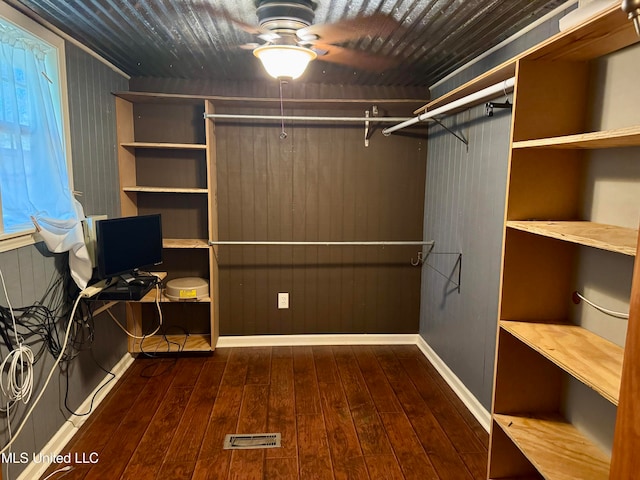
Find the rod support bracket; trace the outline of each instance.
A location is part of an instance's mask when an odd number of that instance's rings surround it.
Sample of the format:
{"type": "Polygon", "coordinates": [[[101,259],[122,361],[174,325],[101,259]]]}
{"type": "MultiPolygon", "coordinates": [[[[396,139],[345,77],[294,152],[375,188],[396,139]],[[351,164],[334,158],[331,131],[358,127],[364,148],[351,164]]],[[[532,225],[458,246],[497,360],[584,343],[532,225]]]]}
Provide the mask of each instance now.
{"type": "Polygon", "coordinates": [[[444,129],[450,133],[463,143],[468,147],[468,140],[461,135],[456,132],[448,127],[440,120],[434,117],[433,116],[432,120],[444,129]]]}
{"type": "Polygon", "coordinates": [[[513,106],[509,101],[510,100],[506,100],[506,101],[502,103],[498,102],[489,102],[485,103],[485,108],[486,116],[491,117],[493,116],[494,112],[493,113],[494,108],[502,108],[507,109],[511,111],[513,106]]]}
{"type": "Polygon", "coordinates": [[[371,111],[365,111],[364,132],[364,146],[367,147],[369,146],[369,141],[374,129],[370,127],[370,122],[367,118],[373,117],[377,117],[379,112],[377,105],[372,105],[371,111]]]}
{"type": "MultiPolygon", "coordinates": [[[[370,124],[369,120],[365,120],[364,125],[364,146],[367,147],[369,146],[370,128],[370,124]]],[[[370,113],[368,109],[366,112],[365,110],[365,117],[368,118],[370,117],[370,113]]]]}

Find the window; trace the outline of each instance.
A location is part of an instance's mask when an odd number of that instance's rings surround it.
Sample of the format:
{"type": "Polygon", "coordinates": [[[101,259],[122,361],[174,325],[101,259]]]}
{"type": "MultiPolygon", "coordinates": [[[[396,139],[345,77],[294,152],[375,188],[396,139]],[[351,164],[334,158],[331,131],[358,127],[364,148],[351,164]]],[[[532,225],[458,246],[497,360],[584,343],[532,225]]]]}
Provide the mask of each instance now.
{"type": "Polygon", "coordinates": [[[0,4],[0,241],[6,247],[5,239],[31,233],[34,227],[30,217],[38,215],[43,217],[64,220],[74,217],[70,180],[70,161],[66,104],[66,87],[63,40],[6,5],[0,4]]]}

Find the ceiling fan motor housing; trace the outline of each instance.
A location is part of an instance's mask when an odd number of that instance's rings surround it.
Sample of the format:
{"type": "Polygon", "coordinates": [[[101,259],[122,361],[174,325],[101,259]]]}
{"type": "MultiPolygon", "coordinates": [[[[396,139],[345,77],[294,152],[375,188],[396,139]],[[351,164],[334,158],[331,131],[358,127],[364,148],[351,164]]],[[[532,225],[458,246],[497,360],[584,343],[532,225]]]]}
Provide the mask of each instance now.
{"type": "Polygon", "coordinates": [[[312,24],[315,16],[314,11],[317,6],[316,2],[309,0],[296,0],[292,1],[280,0],[256,0],[256,11],[260,26],[273,31],[294,31],[308,26],[312,24]]]}

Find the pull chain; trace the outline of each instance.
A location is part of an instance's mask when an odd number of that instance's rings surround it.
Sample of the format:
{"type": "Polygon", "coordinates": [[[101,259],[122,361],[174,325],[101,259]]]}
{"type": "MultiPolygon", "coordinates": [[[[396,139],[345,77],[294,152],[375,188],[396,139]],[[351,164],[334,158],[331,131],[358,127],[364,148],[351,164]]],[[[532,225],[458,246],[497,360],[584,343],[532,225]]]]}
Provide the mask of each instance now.
{"type": "Polygon", "coordinates": [[[280,139],[283,140],[287,138],[287,134],[285,130],[284,123],[284,117],[283,96],[283,85],[284,81],[280,78],[279,83],[280,96],[281,124],[281,128],[280,139]]]}

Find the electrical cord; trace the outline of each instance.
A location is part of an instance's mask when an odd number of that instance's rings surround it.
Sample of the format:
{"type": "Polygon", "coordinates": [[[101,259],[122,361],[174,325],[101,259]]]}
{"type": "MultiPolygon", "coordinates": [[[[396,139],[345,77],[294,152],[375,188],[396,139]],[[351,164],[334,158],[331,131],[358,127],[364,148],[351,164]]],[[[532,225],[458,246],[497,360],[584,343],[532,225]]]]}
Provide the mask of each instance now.
{"type": "Polygon", "coordinates": [[[97,361],[94,354],[93,349],[90,349],[91,356],[95,364],[104,372],[111,377],[101,385],[95,392],[91,400],[88,412],[83,413],[79,413],[68,406],[69,382],[69,374],[68,369],[65,371],[66,377],[64,405],[68,412],[75,416],[81,417],[90,415],[93,410],[95,400],[100,391],[105,388],[108,384],[116,378],[116,376],[113,372],[106,369],[97,361]]]}
{"type": "Polygon", "coordinates": [[[31,306],[11,309],[0,305],[0,336],[9,350],[14,349],[14,343],[11,339],[17,333],[22,338],[24,343],[28,343],[32,349],[37,345],[40,345],[36,353],[34,353],[34,364],[38,362],[47,349],[55,357],[59,352],[59,343],[56,335],[54,326],[56,319],[53,312],[47,307],[43,305],[35,304],[31,306]],[[14,321],[18,329],[18,332],[14,332],[13,326],[14,321]]]}
{"type": "Polygon", "coordinates": [[[73,470],[73,466],[69,465],[66,466],[58,469],[52,472],[43,479],[44,480],[48,480],[52,478],[55,475],[62,472],[67,472],[57,478],[61,478],[65,476],[72,470],[73,470]]]}
{"type": "Polygon", "coordinates": [[[622,319],[626,319],[630,318],[628,313],[614,311],[603,307],[596,304],[586,298],[577,291],[573,293],[579,298],[589,305],[599,311],[613,317],[622,319]]]}
{"type": "Polygon", "coordinates": [[[159,331],[162,326],[163,322],[163,318],[161,309],[160,304],[160,294],[159,283],[155,284],[156,293],[156,297],[155,302],[157,309],[159,317],[159,321],[158,325],[154,331],[150,333],[141,336],[137,336],[128,331],[116,318],[109,309],[107,312],[112,319],[121,330],[131,338],[142,341],[149,336],[153,336],[159,331]]]}
{"type": "MultiPolygon", "coordinates": [[[[48,349],[54,359],[59,355],[61,348],[57,323],[68,319],[73,298],[66,290],[70,288],[74,292],[78,291],[77,287],[73,284],[67,271],[66,275],[55,274],[41,300],[29,306],[11,309],[0,305],[0,336],[9,350],[13,350],[15,347],[13,339],[17,333],[20,338],[33,349],[39,344],[39,347],[34,355],[34,365],[48,349]]],[[[62,361],[69,361],[75,358],[84,345],[93,341],[93,329],[79,328],[84,325],[81,318],[74,317],[76,324],[72,332],[71,341],[72,348],[67,349],[62,361]]]]}
{"type": "MultiPolygon", "coordinates": [[[[94,317],[91,308],[87,308],[87,313],[82,315],[84,326],[90,331],[89,336],[89,346],[88,350],[95,365],[109,376],[108,380],[104,381],[97,389],[92,397],[88,411],[84,413],[80,413],[70,408],[68,403],[69,395],[69,368],[65,368],[64,371],[66,379],[65,386],[64,406],[68,412],[75,416],[79,417],[86,416],[92,413],[95,401],[100,391],[116,378],[116,375],[112,372],[106,369],[99,363],[95,357],[93,349],[94,327],[94,317]]],[[[85,343],[86,339],[82,342],[85,343]]]]}

